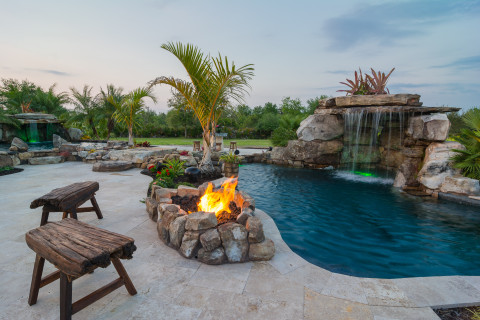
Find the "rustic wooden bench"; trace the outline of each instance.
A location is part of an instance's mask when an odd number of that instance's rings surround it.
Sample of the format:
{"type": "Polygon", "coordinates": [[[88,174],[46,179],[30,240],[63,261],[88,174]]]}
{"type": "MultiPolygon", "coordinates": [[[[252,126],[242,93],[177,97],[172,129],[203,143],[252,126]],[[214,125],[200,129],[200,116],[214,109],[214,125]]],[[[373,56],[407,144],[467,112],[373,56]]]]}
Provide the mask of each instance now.
{"type": "Polygon", "coordinates": [[[95,211],[99,220],[103,218],[103,217],[95,197],[95,192],[99,190],[99,183],[92,181],[86,181],[84,182],[76,183],[60,188],[55,189],[31,202],[30,207],[32,210],[43,205],[42,216],[40,225],[43,226],[48,222],[49,212],[63,212],[63,218],[66,218],[70,214],[71,218],[77,219],[77,213],[95,211]],[[91,201],[92,207],[88,207],[78,208],[83,204],[89,200],[91,201]]]}
{"type": "Polygon", "coordinates": [[[71,319],[72,315],[113,291],[124,285],[131,296],[138,293],[119,259],[130,259],[136,248],[133,239],[128,237],[95,227],[71,218],[67,218],[57,222],[50,222],[26,233],[26,243],[36,254],[28,303],[33,306],[37,301],[40,288],[60,278],[60,319],[71,319]],[[119,278],[88,295],[72,304],[72,281],[99,267],[105,268],[112,262],[119,275],[119,278]],[[55,265],[58,270],[42,278],[42,275],[45,259],[55,265]]]}

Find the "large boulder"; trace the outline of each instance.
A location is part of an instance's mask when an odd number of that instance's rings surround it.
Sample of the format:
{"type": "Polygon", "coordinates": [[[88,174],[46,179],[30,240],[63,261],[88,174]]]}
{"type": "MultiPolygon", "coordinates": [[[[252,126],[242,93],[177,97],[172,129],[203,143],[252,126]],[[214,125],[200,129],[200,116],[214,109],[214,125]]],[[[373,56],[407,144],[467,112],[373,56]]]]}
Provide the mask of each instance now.
{"type": "Polygon", "coordinates": [[[198,164],[196,160],[193,156],[180,156],[179,159],[180,161],[184,161],[185,163],[183,164],[187,167],[193,167],[198,165],[198,164]]]}
{"type": "Polygon", "coordinates": [[[199,237],[200,233],[197,231],[186,231],[182,239],[182,242],[180,248],[180,252],[184,257],[189,258],[193,257],[198,251],[199,247],[199,237]]]}
{"type": "Polygon", "coordinates": [[[480,187],[479,180],[469,178],[461,176],[451,177],[453,176],[447,176],[443,182],[440,187],[440,191],[446,193],[454,193],[463,195],[474,196],[480,195],[480,187]]]}
{"type": "Polygon", "coordinates": [[[284,153],[286,148],[284,147],[274,147],[271,152],[270,158],[273,160],[283,160],[284,156],[284,153]]]}
{"type": "Polygon", "coordinates": [[[144,149],[140,148],[138,149],[118,150],[114,150],[110,151],[109,155],[111,160],[115,160],[126,161],[134,163],[138,163],[140,164],[144,162],[149,158],[156,157],[161,157],[171,153],[177,149],[168,149],[152,148],[144,149]]]}
{"type": "Polygon", "coordinates": [[[323,164],[338,164],[340,158],[338,153],[343,149],[343,142],[339,140],[323,141],[313,141],[291,140],[285,149],[283,156],[285,160],[301,160],[308,163],[323,164]]]}
{"type": "Polygon", "coordinates": [[[124,171],[132,168],[133,166],[134,165],[130,162],[124,161],[99,161],[94,164],[92,168],[92,171],[99,172],[113,172],[124,171]]]}
{"type": "Polygon", "coordinates": [[[314,114],[309,116],[304,120],[301,123],[297,131],[298,140],[307,141],[320,140],[325,141],[332,140],[338,138],[343,135],[344,131],[344,126],[343,119],[336,115],[328,115],[314,114]]]}
{"type": "Polygon", "coordinates": [[[200,236],[200,241],[204,250],[208,251],[212,251],[217,248],[221,245],[221,239],[218,230],[214,228],[207,231],[200,236]]]}
{"type": "Polygon", "coordinates": [[[165,211],[161,220],[158,220],[157,226],[157,230],[160,238],[164,243],[168,245],[170,242],[170,237],[169,232],[170,224],[177,218],[181,216],[182,216],[182,212],[180,210],[175,212],[176,211],[167,211],[169,210],[165,211]]]}
{"type": "Polygon", "coordinates": [[[417,174],[421,166],[422,161],[421,158],[409,158],[407,157],[400,166],[397,173],[394,183],[394,187],[398,187],[400,188],[407,185],[410,186],[418,185],[417,174]]]}
{"type": "Polygon", "coordinates": [[[146,206],[146,210],[151,220],[157,222],[158,218],[158,203],[155,199],[148,197],[145,201],[146,206]]]}
{"type": "Polygon", "coordinates": [[[53,135],[52,137],[53,141],[53,147],[55,148],[59,148],[62,146],[60,145],[66,144],[69,142],[58,135],[54,134],[53,135]]]}
{"type": "Polygon", "coordinates": [[[28,151],[28,144],[26,143],[21,139],[17,137],[14,137],[11,143],[11,147],[16,147],[18,152],[24,152],[28,151]]]}
{"type": "Polygon", "coordinates": [[[7,154],[2,154],[4,153],[0,154],[0,167],[8,166],[12,166],[14,165],[11,156],[7,154]]]}
{"type": "Polygon", "coordinates": [[[204,230],[212,228],[216,226],[218,222],[217,221],[217,217],[216,219],[215,213],[207,212],[194,212],[196,213],[189,214],[188,217],[185,228],[188,230],[196,231],[199,230],[204,230]]]}
{"type": "Polygon", "coordinates": [[[246,261],[248,254],[248,250],[249,246],[247,238],[248,233],[245,227],[236,223],[230,222],[219,226],[218,229],[227,258],[229,262],[241,262],[246,261]]]}
{"type": "Polygon", "coordinates": [[[225,250],[221,247],[219,247],[212,251],[208,251],[203,248],[201,248],[198,252],[198,260],[204,263],[211,265],[218,265],[223,263],[226,259],[225,250]]]}
{"type": "Polygon", "coordinates": [[[187,215],[183,215],[178,217],[171,223],[170,222],[169,229],[170,244],[174,249],[179,249],[182,243],[182,240],[184,236],[185,232],[185,224],[187,219],[187,215]]]}
{"type": "Polygon", "coordinates": [[[415,139],[421,140],[436,141],[444,141],[447,139],[450,126],[450,122],[446,114],[432,114],[430,115],[422,115],[424,116],[411,117],[409,121],[409,125],[407,130],[407,134],[411,136],[415,139]]]}
{"type": "Polygon", "coordinates": [[[438,189],[442,184],[447,176],[453,176],[460,173],[458,169],[453,168],[451,159],[456,153],[451,149],[465,149],[459,142],[447,141],[449,142],[437,143],[431,143],[427,148],[425,152],[425,156],[421,170],[418,173],[418,180],[421,184],[430,189],[438,189]]]}
{"type": "Polygon", "coordinates": [[[269,239],[265,239],[263,242],[250,244],[249,253],[249,259],[252,261],[265,261],[269,260],[274,256],[275,250],[275,246],[273,241],[269,239]]]}
{"type": "Polygon", "coordinates": [[[70,137],[72,141],[80,141],[82,138],[84,134],[83,131],[77,128],[70,128],[67,130],[70,137]]]}
{"type": "Polygon", "coordinates": [[[247,219],[246,228],[249,233],[248,237],[249,243],[257,243],[261,242],[265,240],[265,238],[263,230],[263,225],[261,221],[258,217],[251,217],[247,219]]]}
{"type": "Polygon", "coordinates": [[[49,156],[45,157],[40,157],[30,158],[28,159],[28,163],[31,165],[41,165],[52,164],[56,164],[64,162],[64,157],[60,156],[49,156]]]}

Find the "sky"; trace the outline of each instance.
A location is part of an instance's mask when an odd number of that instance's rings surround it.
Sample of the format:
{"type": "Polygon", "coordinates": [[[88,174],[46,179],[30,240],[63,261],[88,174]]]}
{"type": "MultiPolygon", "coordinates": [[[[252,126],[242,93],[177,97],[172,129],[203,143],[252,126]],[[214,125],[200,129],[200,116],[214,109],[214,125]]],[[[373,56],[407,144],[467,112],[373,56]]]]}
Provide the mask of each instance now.
{"type": "MultiPolygon", "coordinates": [[[[169,76],[186,79],[187,75],[179,61],[170,53],[160,47],[162,43],[171,42],[193,43],[206,53],[225,55],[237,65],[254,64],[255,76],[251,83],[252,89],[244,101],[251,107],[270,102],[280,104],[283,97],[299,98],[303,101],[322,95],[337,96],[345,94],[336,91],[346,87],[338,83],[353,76],[354,71],[360,68],[366,73],[372,68],[387,73],[395,67],[388,84],[391,93],[419,93],[425,106],[447,106],[468,108],[480,105],[480,0],[357,1],[353,0],[319,1],[245,0],[241,1],[219,0],[130,0],[85,0],[81,1],[25,0],[12,1],[0,0],[0,78],[27,79],[46,89],[56,82],[56,92],[67,91],[72,87],[82,88],[85,83],[93,87],[95,92],[111,83],[128,91],[145,85],[156,77],[169,76]]],[[[156,111],[166,112],[171,93],[169,86],[156,86],[157,103],[148,105],[156,111]]]]}

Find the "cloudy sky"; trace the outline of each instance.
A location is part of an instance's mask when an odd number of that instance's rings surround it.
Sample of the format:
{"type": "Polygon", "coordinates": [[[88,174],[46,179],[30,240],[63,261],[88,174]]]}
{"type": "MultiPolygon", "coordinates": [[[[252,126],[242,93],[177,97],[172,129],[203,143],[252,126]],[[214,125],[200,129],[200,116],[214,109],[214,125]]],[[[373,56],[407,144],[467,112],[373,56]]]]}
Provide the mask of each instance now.
{"type": "MultiPolygon", "coordinates": [[[[239,65],[254,63],[256,76],[251,84],[253,89],[245,101],[251,106],[262,105],[268,101],[279,103],[284,96],[306,100],[322,94],[339,95],[336,90],[343,89],[339,82],[352,77],[355,69],[362,68],[365,72],[371,67],[386,72],[395,67],[388,86],[391,93],[420,93],[425,106],[445,105],[466,108],[480,105],[480,0],[370,1],[340,0],[334,1],[230,0],[176,1],[146,0],[127,1],[117,0],[52,1],[21,0],[15,1],[0,0],[0,78],[28,79],[45,88],[57,82],[57,91],[65,91],[88,84],[96,89],[111,82],[129,91],[144,84],[158,76],[173,76],[185,78],[186,74],[177,59],[159,46],[168,41],[190,42],[215,55],[220,52],[239,65]]],[[[166,102],[171,95],[168,87],[157,87],[155,91],[159,101],[152,109],[166,111],[166,102]]]]}

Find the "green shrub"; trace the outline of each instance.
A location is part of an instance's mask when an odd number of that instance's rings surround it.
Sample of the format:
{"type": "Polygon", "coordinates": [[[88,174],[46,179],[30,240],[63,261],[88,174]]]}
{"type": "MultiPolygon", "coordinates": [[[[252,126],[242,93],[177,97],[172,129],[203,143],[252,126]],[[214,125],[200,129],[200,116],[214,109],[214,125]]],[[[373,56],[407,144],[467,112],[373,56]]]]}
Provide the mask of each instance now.
{"type": "Polygon", "coordinates": [[[465,150],[459,150],[453,149],[457,153],[452,158],[455,168],[461,169],[464,176],[475,179],[480,179],[480,109],[476,108],[470,110],[462,116],[462,119],[467,128],[462,129],[460,134],[453,138],[465,146],[465,150]]]}
{"type": "Polygon", "coordinates": [[[292,129],[285,128],[283,127],[279,127],[273,131],[271,138],[272,144],[275,146],[279,146],[284,147],[287,145],[289,140],[293,140],[297,139],[297,137],[296,132],[292,129]]]}

